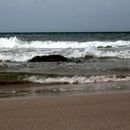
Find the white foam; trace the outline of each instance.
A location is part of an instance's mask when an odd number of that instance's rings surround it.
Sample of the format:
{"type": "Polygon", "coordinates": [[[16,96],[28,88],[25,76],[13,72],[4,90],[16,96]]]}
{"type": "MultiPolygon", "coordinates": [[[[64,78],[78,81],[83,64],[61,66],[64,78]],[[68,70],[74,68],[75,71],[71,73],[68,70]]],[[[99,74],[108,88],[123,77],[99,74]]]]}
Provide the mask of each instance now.
{"type": "Polygon", "coordinates": [[[75,84],[79,84],[94,83],[109,82],[128,81],[130,80],[130,76],[128,75],[125,77],[121,78],[115,75],[104,75],[100,76],[91,76],[89,77],[81,76],[65,77],[52,77],[54,78],[50,77],[46,78],[37,76],[32,76],[25,79],[23,80],[26,80],[37,83],[43,83],[47,84],[54,83],[64,83],[75,84]]]}
{"type": "Polygon", "coordinates": [[[9,38],[0,38],[0,48],[88,48],[92,47],[96,48],[101,46],[104,47],[110,46],[115,47],[126,46],[130,46],[130,41],[120,41],[122,40],[113,42],[111,41],[91,41],[85,42],[69,41],[29,41],[31,42],[27,41],[23,41],[19,39],[16,37],[11,37],[9,38]]]}
{"type": "Polygon", "coordinates": [[[5,49],[0,50],[0,60],[5,61],[12,61],[21,62],[25,62],[32,58],[36,56],[49,55],[60,55],[64,56],[68,58],[85,58],[85,56],[90,55],[96,57],[109,57],[126,58],[130,58],[130,54],[129,50],[121,51],[104,51],[96,49],[91,48],[87,49],[89,48],[85,49],[50,49],[44,50],[46,49],[40,50],[42,49],[30,50],[31,49],[26,50],[20,49],[15,52],[14,50],[8,50],[4,52],[3,50],[5,49]]]}
{"type": "Polygon", "coordinates": [[[90,55],[96,57],[109,57],[126,58],[130,58],[130,50],[129,52],[130,46],[130,41],[117,41],[113,42],[107,41],[97,41],[85,42],[67,41],[29,41],[23,41],[19,39],[16,37],[12,37],[10,38],[0,38],[0,60],[5,61],[10,60],[8,61],[24,62],[36,56],[47,55],[57,54],[60,55],[70,58],[83,58],[87,55],[90,55]],[[100,47],[105,47],[110,46],[114,48],[97,48],[100,47]]]}

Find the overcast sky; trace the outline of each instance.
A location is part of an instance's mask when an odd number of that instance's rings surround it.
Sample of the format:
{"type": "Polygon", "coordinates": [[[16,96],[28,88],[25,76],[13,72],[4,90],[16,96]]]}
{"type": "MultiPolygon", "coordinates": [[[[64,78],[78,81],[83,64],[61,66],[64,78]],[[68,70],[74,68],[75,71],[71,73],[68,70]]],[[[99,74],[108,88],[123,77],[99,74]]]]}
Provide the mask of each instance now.
{"type": "Polygon", "coordinates": [[[0,32],[34,32],[58,32],[56,31],[62,32],[60,31],[64,32],[87,31],[85,32],[92,31],[130,31],[130,0],[0,0],[0,32]]]}

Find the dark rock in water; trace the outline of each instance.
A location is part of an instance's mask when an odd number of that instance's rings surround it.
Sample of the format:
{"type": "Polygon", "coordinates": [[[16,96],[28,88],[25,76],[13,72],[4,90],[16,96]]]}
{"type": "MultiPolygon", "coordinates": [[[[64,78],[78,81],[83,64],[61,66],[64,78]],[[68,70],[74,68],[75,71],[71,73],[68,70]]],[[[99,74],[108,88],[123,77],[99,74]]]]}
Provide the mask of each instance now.
{"type": "Polygon", "coordinates": [[[67,62],[70,60],[65,57],[60,55],[50,55],[48,56],[38,56],[34,57],[28,61],[32,62],[67,62]]]}
{"type": "Polygon", "coordinates": [[[108,46],[110,45],[106,46],[105,47],[103,46],[102,46],[96,47],[100,49],[101,48],[112,48],[112,46],[108,46]]]}
{"type": "Polygon", "coordinates": [[[90,59],[95,57],[92,55],[87,55],[86,54],[85,59],[90,59]]]}

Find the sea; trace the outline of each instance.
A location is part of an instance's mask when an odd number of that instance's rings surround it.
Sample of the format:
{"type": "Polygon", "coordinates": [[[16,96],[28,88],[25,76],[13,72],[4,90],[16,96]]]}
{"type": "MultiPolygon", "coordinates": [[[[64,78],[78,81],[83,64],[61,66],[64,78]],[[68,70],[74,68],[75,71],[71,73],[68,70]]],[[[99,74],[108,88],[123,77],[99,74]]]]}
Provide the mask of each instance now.
{"type": "Polygon", "coordinates": [[[46,95],[49,93],[53,94],[69,93],[73,94],[74,93],[82,93],[87,94],[91,92],[114,91],[129,90],[130,76],[130,32],[60,32],[56,33],[50,32],[48,33],[0,33],[0,97],[10,96],[15,95],[27,95],[25,94],[35,95],[40,93],[40,95],[46,95]],[[63,56],[69,59],[69,62],[43,62],[30,62],[29,60],[37,56],[49,56],[51,55],[58,55],[63,56]],[[25,88],[29,88],[29,91],[25,91],[25,88]]]}

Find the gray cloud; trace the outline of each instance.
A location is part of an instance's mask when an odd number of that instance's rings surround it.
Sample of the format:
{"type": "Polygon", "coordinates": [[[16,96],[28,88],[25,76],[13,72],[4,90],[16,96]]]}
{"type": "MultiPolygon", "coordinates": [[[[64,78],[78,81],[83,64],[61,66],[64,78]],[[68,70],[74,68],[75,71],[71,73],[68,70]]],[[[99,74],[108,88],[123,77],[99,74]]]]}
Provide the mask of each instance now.
{"type": "Polygon", "coordinates": [[[76,0],[4,0],[0,1],[0,31],[53,31],[130,31],[130,4],[129,0],[76,0]]]}

